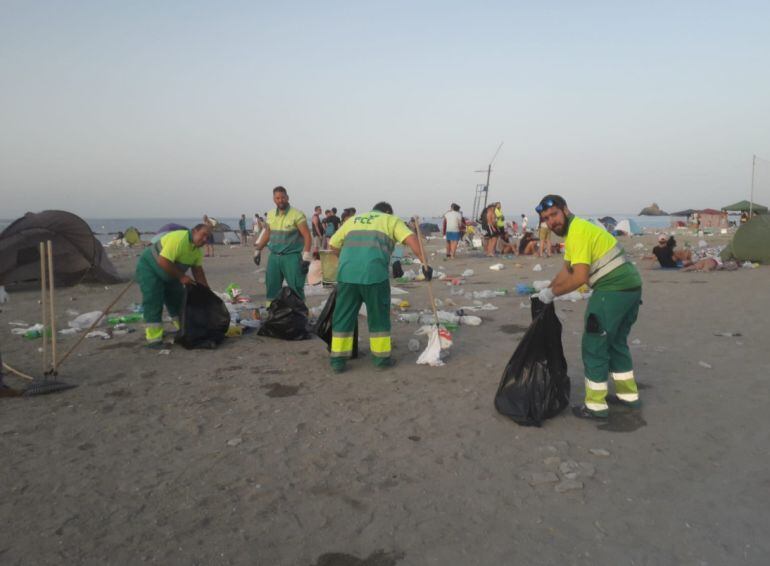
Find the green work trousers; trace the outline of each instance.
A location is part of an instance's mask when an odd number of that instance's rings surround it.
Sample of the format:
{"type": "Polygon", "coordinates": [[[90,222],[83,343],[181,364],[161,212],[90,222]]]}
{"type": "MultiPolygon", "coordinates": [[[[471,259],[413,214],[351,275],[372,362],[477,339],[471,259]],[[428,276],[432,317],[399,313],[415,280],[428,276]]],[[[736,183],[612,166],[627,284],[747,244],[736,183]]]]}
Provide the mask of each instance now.
{"type": "Polygon", "coordinates": [[[163,335],[162,324],[162,312],[165,305],[171,317],[176,318],[180,315],[184,294],[184,287],[178,280],[171,277],[159,266],[150,249],[146,249],[141,255],[136,268],[135,277],[140,287],[142,294],[144,319],[147,325],[146,334],[148,341],[160,341],[163,335]]]}
{"type": "Polygon", "coordinates": [[[370,349],[375,365],[387,365],[390,361],[391,352],[390,321],[390,281],[386,280],[375,284],[358,284],[337,282],[337,294],[332,323],[331,366],[336,369],[344,368],[347,359],[351,357],[353,349],[354,333],[361,304],[365,304],[370,338],[370,349]]]}
{"type": "Polygon", "coordinates": [[[301,252],[280,255],[271,252],[269,256],[266,275],[266,296],[268,303],[277,297],[282,287],[284,279],[288,286],[298,294],[303,301],[305,300],[304,289],[306,274],[301,273],[301,252]]]}
{"type": "Polygon", "coordinates": [[[588,409],[595,412],[604,413],[609,409],[606,402],[608,378],[612,374],[617,396],[620,400],[630,403],[638,402],[638,392],[633,373],[633,364],[627,340],[631,328],[637,319],[639,307],[641,303],[641,290],[633,291],[605,291],[595,290],[589,300],[585,315],[585,330],[582,340],[582,353],[586,383],[586,391],[585,404],[588,409]]]}

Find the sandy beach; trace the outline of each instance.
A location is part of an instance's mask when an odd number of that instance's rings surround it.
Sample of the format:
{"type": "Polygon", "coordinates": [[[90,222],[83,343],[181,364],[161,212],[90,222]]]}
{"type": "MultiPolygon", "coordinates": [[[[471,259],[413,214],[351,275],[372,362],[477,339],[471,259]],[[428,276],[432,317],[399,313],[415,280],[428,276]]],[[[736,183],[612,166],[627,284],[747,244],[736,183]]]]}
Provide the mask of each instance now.
{"type": "MultiPolygon", "coordinates": [[[[396,367],[382,373],[372,369],[363,317],[360,357],[340,376],[330,372],[325,344],[318,339],[289,343],[250,334],[228,340],[216,351],[187,351],[175,346],[167,355],[144,349],[142,331],[108,340],[88,339],[61,371],[61,378],[80,387],[53,395],[0,400],[0,479],[0,563],[7,565],[88,564],[227,564],[327,566],[558,564],[709,565],[767,563],[770,545],[766,532],[770,431],[767,404],[770,363],[766,322],[760,314],[770,309],[769,267],[728,272],[688,273],[660,270],[633,245],[643,241],[649,254],[654,236],[620,240],[637,262],[644,281],[643,306],[630,338],[644,405],[640,412],[614,407],[606,425],[580,420],[567,411],[538,428],[524,428],[495,412],[493,398],[504,367],[530,321],[528,298],[515,295],[515,285],[554,277],[562,257],[501,259],[503,271],[488,270],[496,260],[471,255],[443,262],[443,240],[429,242],[435,265],[454,277],[469,268],[476,272],[462,286],[466,291],[505,288],[509,295],[487,300],[499,309],[479,312],[481,327],[460,326],[446,366],[437,368],[418,366],[406,345],[419,325],[393,321],[396,367]]],[[[0,340],[4,361],[24,371],[40,374],[40,342],[11,334],[11,321],[40,322],[39,290],[12,292],[9,304],[0,305],[0,340]]],[[[265,300],[250,248],[219,248],[204,264],[211,287],[220,292],[233,281],[258,302],[265,300]]],[[[580,339],[585,301],[558,302],[555,308],[564,325],[563,342],[571,376],[573,405],[582,401],[583,385],[580,339]]],[[[82,313],[106,307],[122,286],[80,285],[56,290],[57,326],[67,327],[68,308],[82,313]]],[[[402,284],[413,310],[429,308],[425,283],[402,284]]],[[[120,274],[131,276],[139,251],[109,251],[120,274]]],[[[473,304],[437,280],[436,296],[460,306],[473,304]]],[[[142,299],[135,285],[118,304],[123,308],[142,299]]],[[[61,337],[59,351],[65,351],[77,337],[61,337]]],[[[324,297],[312,296],[307,304],[318,305],[324,297]]]]}

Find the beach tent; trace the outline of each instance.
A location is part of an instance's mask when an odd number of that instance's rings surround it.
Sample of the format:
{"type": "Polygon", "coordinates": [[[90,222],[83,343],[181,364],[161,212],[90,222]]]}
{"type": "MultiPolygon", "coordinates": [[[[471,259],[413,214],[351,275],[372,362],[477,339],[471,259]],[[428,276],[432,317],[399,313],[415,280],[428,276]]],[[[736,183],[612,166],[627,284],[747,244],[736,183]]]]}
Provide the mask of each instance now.
{"type": "Polygon", "coordinates": [[[174,223],[167,223],[157,230],[156,235],[151,238],[151,243],[155,243],[161,239],[163,235],[169,232],[179,230],[187,230],[188,228],[182,225],[174,223]]]}
{"type": "Polygon", "coordinates": [[[601,222],[607,230],[611,231],[615,229],[617,222],[614,218],[609,216],[605,216],[605,217],[599,219],[599,222],[601,222]]]}
{"type": "Polygon", "coordinates": [[[722,260],[728,260],[733,259],[743,261],[752,261],[770,265],[770,215],[758,215],[739,227],[732,240],[721,253],[722,260]]]}
{"type": "Polygon", "coordinates": [[[240,243],[240,236],[229,225],[219,222],[213,227],[212,233],[213,233],[214,244],[236,243],[240,243]]]}
{"type": "Polygon", "coordinates": [[[727,213],[713,209],[705,209],[698,211],[700,222],[700,229],[720,229],[728,227],[728,217],[727,213]]]}
{"type": "Polygon", "coordinates": [[[626,235],[641,235],[642,231],[636,222],[632,219],[622,219],[616,224],[615,229],[615,233],[626,235]]]}
{"type": "Polygon", "coordinates": [[[768,214],[768,207],[755,203],[751,203],[747,200],[743,200],[728,206],[722,207],[721,211],[736,212],[749,212],[750,206],[754,213],[759,214],[768,214]]]}
{"type": "Polygon", "coordinates": [[[12,286],[18,284],[39,282],[40,270],[39,243],[51,240],[53,248],[53,261],[54,281],[56,286],[67,286],[74,285],[82,281],[93,281],[105,283],[113,283],[121,281],[118,274],[106,254],[102,245],[96,238],[87,223],[77,215],[63,211],[51,210],[38,213],[28,213],[11,224],[0,234],[0,285],[12,286]]]}

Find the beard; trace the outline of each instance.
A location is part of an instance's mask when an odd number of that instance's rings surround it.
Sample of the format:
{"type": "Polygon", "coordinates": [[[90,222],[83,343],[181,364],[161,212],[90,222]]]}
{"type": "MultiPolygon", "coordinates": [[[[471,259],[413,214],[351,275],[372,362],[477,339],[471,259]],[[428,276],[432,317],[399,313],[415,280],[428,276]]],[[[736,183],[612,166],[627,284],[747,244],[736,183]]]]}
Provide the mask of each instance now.
{"type": "Polygon", "coordinates": [[[566,233],[566,223],[550,229],[556,234],[556,235],[560,237],[564,237],[566,233]]]}
{"type": "Polygon", "coordinates": [[[288,203],[283,203],[276,205],[278,209],[282,211],[287,209],[286,208],[289,206],[288,203]]]}

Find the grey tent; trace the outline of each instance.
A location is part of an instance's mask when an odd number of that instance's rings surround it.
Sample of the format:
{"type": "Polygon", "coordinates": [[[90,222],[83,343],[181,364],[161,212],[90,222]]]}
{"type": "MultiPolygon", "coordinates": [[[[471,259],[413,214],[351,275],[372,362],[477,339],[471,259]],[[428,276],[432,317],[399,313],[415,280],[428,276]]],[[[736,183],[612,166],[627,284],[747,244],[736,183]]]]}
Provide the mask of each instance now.
{"type": "Polygon", "coordinates": [[[720,254],[723,260],[735,260],[757,262],[770,265],[770,215],[758,215],[741,225],[726,248],[720,254]]]}
{"type": "Polygon", "coordinates": [[[51,210],[38,213],[28,213],[11,224],[0,234],[0,285],[11,286],[27,283],[39,282],[40,270],[39,243],[51,240],[53,248],[53,261],[54,281],[56,286],[67,286],[74,285],[82,281],[93,281],[107,283],[120,282],[118,274],[106,254],[102,245],[95,237],[87,222],[70,212],[51,210]]]}

